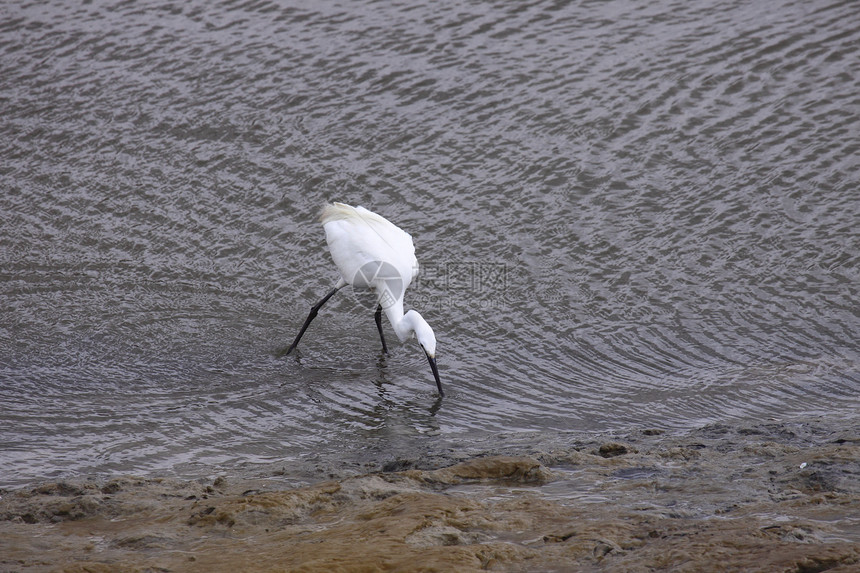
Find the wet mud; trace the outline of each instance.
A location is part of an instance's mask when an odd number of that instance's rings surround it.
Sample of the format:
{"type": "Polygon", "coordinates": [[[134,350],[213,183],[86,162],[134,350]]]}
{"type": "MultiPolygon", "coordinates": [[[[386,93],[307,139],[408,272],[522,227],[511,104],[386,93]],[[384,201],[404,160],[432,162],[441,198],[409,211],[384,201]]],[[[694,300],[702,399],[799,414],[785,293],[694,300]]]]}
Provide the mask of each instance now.
{"type": "Polygon", "coordinates": [[[204,483],[163,478],[121,477],[109,480],[45,483],[3,493],[0,502],[0,571],[225,571],[375,572],[380,571],[726,571],[846,572],[860,569],[860,420],[736,426],[714,425],[680,436],[647,429],[624,435],[578,438],[528,446],[521,437],[515,450],[472,453],[468,459],[433,459],[429,468],[427,458],[389,460],[375,471],[297,487],[286,485],[280,475],[245,480],[226,476],[204,483]]]}

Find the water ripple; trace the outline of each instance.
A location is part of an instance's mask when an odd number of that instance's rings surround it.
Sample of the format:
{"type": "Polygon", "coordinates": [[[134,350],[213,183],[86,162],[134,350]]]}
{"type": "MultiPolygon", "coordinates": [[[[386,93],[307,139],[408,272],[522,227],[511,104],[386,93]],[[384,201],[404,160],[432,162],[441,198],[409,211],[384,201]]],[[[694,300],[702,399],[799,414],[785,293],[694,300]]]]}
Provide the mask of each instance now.
{"type": "Polygon", "coordinates": [[[356,459],[365,449],[394,455],[419,443],[454,449],[458,441],[498,439],[506,432],[615,430],[632,426],[686,428],[715,421],[850,412],[857,410],[860,259],[857,190],[860,13],[855,2],[667,2],[460,4],[441,11],[433,4],[320,3],[290,7],[276,2],[84,5],[56,4],[8,7],[0,24],[0,187],[0,300],[0,390],[4,397],[0,483],[79,473],[147,471],[208,475],[225,467],[356,459]],[[346,289],[322,311],[294,357],[278,359],[310,307],[336,280],[315,215],[324,201],[334,199],[371,206],[412,232],[423,271],[407,298],[436,329],[446,401],[437,403],[427,363],[413,342],[381,357],[372,316],[346,289]]]}

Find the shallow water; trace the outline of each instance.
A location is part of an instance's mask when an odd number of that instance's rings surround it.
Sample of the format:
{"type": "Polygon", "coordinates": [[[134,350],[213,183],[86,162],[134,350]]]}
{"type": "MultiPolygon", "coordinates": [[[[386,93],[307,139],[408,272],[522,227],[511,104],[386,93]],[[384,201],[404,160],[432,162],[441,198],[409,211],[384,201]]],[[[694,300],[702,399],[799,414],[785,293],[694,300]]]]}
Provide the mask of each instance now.
{"type": "Polygon", "coordinates": [[[485,445],[489,449],[532,432],[548,437],[646,427],[679,430],[732,420],[851,415],[859,408],[860,247],[857,157],[860,150],[860,4],[848,1],[750,5],[740,2],[451,3],[315,3],[215,3],[17,4],[0,7],[0,374],[0,485],[50,477],[127,472],[209,476],[221,471],[282,471],[361,464],[485,445]],[[279,358],[313,305],[337,280],[315,216],[326,199],[363,204],[412,233],[423,272],[405,299],[435,327],[445,400],[438,402],[427,362],[413,341],[382,357],[372,315],[351,292],[340,293],[323,309],[294,356],[279,358]]]}

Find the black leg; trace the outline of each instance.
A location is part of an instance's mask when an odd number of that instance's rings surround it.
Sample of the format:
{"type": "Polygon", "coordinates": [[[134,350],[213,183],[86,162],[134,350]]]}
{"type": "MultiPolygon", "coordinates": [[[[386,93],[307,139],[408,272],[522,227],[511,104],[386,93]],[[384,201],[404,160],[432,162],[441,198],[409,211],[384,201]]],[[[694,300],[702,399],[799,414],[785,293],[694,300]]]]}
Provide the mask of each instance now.
{"type": "Polygon", "coordinates": [[[381,340],[384,354],[388,354],[387,346],[385,340],[383,333],[381,316],[382,314],[382,309],[381,305],[378,305],[375,315],[375,320],[381,340]]]}
{"type": "Polygon", "coordinates": [[[342,287],[335,287],[329,292],[317,303],[312,307],[310,312],[300,331],[291,345],[282,355],[283,356],[290,354],[297,346],[300,340],[312,321],[317,316],[319,309],[342,287]]]}

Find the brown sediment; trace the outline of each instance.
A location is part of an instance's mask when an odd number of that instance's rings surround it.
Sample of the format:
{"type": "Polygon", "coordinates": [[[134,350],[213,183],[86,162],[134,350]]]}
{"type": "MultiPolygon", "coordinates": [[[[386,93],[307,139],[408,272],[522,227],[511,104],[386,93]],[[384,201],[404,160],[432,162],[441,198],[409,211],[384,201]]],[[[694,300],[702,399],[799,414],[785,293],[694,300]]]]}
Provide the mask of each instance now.
{"type": "Polygon", "coordinates": [[[102,483],[52,483],[4,494],[0,502],[0,571],[300,571],[304,572],[447,571],[729,571],[844,572],[860,570],[860,440],[849,437],[804,445],[747,435],[739,442],[716,435],[671,438],[645,432],[628,442],[613,440],[528,456],[485,456],[438,469],[372,473],[290,489],[268,480],[217,480],[210,485],[169,479],[121,478],[102,483]]]}

